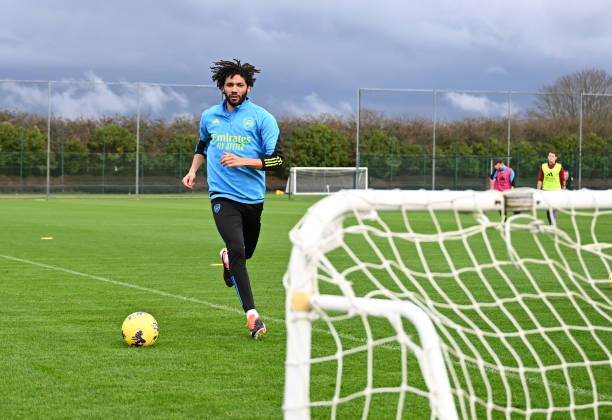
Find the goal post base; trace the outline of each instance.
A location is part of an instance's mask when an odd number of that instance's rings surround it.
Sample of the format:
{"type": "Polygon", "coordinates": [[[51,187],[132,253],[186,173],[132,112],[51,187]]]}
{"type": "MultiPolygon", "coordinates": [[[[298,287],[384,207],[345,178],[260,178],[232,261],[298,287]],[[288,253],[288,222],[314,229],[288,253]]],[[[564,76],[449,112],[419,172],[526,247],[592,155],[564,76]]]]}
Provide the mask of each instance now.
{"type": "MultiPolygon", "coordinates": [[[[312,309],[387,318],[397,331],[399,345],[408,346],[399,317],[403,317],[414,325],[418,333],[421,349],[416,356],[419,360],[423,376],[430,393],[430,405],[434,416],[440,419],[456,420],[458,417],[439,339],[433,323],[423,309],[410,302],[395,300],[324,295],[312,295],[302,292],[292,292],[290,299],[293,311],[303,313],[312,309]]],[[[308,406],[309,400],[304,383],[309,366],[309,361],[295,355],[304,353],[303,340],[294,340],[292,336],[303,337],[304,333],[309,334],[311,330],[310,323],[306,326],[291,316],[288,316],[287,325],[288,332],[286,377],[285,413],[285,419],[310,419],[308,406]],[[302,390],[303,395],[296,395],[294,384],[301,384],[296,388],[302,390]],[[303,367],[295,362],[301,358],[303,362],[303,367]],[[298,331],[305,327],[307,331],[298,331]]]]}

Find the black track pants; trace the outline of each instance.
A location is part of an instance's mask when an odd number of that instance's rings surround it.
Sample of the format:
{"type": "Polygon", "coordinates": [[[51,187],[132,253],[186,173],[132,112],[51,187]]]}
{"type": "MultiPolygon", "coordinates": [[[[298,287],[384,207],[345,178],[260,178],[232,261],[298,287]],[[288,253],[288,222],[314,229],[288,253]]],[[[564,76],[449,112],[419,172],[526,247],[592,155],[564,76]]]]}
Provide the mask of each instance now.
{"type": "Polygon", "coordinates": [[[246,260],[252,257],[257,244],[260,232],[263,203],[255,204],[245,204],[225,198],[214,198],[211,203],[214,219],[219,233],[224,241],[228,252],[230,271],[234,278],[234,282],[239,299],[245,312],[255,308],[248,272],[246,266],[246,260]]]}

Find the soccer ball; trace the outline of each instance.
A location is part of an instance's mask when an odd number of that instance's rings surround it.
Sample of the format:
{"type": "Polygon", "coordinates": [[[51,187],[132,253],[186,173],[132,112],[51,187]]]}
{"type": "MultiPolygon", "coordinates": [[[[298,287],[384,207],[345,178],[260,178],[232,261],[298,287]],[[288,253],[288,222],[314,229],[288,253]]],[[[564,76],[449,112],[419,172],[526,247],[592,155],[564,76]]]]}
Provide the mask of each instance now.
{"type": "Polygon", "coordinates": [[[608,281],[609,282],[609,286],[612,287],[612,273],[610,273],[608,281]]]}
{"type": "Polygon", "coordinates": [[[159,329],[158,324],[154,317],[148,313],[144,312],[136,312],[129,315],[124,321],[122,325],[122,335],[124,340],[128,345],[137,347],[144,346],[149,346],[155,343],[159,334],[159,329]]]}

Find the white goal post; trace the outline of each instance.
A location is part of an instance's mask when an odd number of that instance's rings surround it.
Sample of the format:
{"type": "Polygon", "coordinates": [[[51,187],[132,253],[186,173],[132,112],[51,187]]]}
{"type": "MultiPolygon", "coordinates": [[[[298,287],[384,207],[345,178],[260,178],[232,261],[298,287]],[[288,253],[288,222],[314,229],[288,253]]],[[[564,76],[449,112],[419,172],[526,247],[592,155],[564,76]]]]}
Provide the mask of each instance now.
{"type": "Polygon", "coordinates": [[[294,195],[322,195],[334,193],[344,189],[368,189],[368,167],[291,167],[289,176],[285,192],[294,195]]]}
{"type": "Polygon", "coordinates": [[[286,419],[333,418],[492,418],[569,417],[610,418],[612,414],[612,194],[612,190],[546,191],[518,189],[505,193],[494,191],[407,191],[393,190],[341,191],[316,202],[289,234],[293,246],[287,272],[283,280],[286,291],[287,350],[283,412],[286,419]],[[557,209],[559,218],[550,226],[544,213],[557,209]]]}

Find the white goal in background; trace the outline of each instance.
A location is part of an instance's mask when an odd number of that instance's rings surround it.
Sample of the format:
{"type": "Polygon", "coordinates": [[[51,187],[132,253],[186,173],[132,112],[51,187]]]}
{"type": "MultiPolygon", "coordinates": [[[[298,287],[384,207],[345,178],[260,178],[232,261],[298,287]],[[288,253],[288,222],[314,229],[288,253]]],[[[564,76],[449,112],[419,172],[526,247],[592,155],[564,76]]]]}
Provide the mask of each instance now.
{"type": "Polygon", "coordinates": [[[289,194],[302,195],[319,195],[337,192],[343,189],[368,189],[368,167],[362,167],[358,168],[352,167],[291,167],[290,173],[285,192],[289,194]]]}
{"type": "Polygon", "coordinates": [[[612,290],[607,282],[612,269],[612,191],[539,191],[519,188],[510,193],[462,191],[343,191],[316,202],[290,234],[293,247],[284,283],[286,290],[287,355],[283,411],[286,419],[331,418],[442,418],[612,418],[612,290]],[[549,227],[544,213],[549,209],[559,210],[558,223],[549,227]]]}

